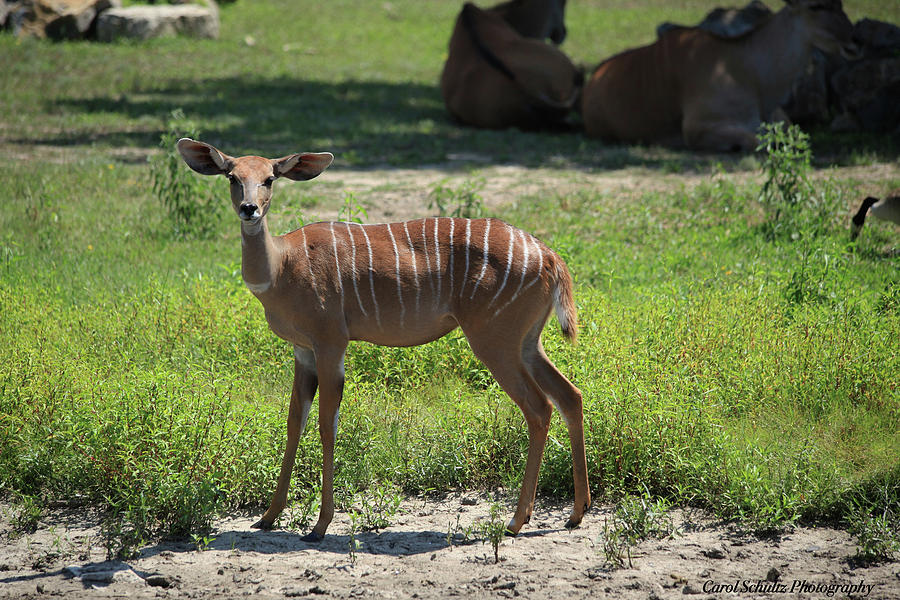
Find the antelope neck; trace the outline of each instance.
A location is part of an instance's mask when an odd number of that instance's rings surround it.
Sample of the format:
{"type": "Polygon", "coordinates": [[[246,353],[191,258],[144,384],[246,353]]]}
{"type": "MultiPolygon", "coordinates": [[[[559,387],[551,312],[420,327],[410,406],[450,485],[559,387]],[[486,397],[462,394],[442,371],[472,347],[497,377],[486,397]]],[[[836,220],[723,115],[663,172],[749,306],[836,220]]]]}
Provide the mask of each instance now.
{"type": "Polygon", "coordinates": [[[245,283],[252,293],[261,293],[269,289],[276,278],[280,269],[281,257],[275,242],[269,232],[265,216],[256,223],[252,224],[242,220],[241,225],[242,249],[242,276],[245,283]]]}

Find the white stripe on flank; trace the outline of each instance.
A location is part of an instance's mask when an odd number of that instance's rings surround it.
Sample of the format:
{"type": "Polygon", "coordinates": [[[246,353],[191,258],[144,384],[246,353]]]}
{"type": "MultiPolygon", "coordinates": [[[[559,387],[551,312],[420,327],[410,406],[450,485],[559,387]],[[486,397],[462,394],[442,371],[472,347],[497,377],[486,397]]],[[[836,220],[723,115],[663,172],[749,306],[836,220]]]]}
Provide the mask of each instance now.
{"type": "Polygon", "coordinates": [[[400,306],[400,327],[402,328],[404,324],[405,306],[402,295],[401,274],[400,269],[399,250],[394,236],[391,229],[390,224],[386,224],[387,230],[393,247],[395,259],[396,282],[398,299],[400,306]]]}
{"type": "Polygon", "coordinates": [[[519,234],[523,244],[523,263],[520,282],[519,285],[513,295],[513,297],[517,296],[524,283],[529,263],[529,242],[525,238],[525,234],[519,229],[519,234]]]}
{"type": "Polygon", "coordinates": [[[364,317],[368,317],[368,314],[363,305],[358,287],[358,276],[356,258],[356,247],[350,223],[345,223],[350,241],[351,249],[351,277],[353,284],[355,294],[361,311],[364,317]]]}
{"type": "Polygon", "coordinates": [[[448,297],[452,302],[454,283],[454,258],[453,241],[455,225],[455,219],[451,218],[450,221],[450,230],[448,240],[449,264],[448,268],[450,277],[450,283],[448,297]]]}
{"type": "Polygon", "coordinates": [[[434,304],[436,307],[439,303],[441,292],[441,285],[442,277],[440,269],[440,252],[438,234],[439,219],[435,218],[434,221],[434,241],[436,260],[435,270],[437,278],[437,290],[434,300],[434,304]]]}
{"type": "Polygon", "coordinates": [[[425,254],[426,264],[426,271],[429,276],[429,282],[433,298],[435,294],[435,289],[433,275],[430,258],[428,253],[427,234],[426,229],[427,219],[423,219],[422,231],[423,243],[423,250],[425,254]]]}
{"type": "Polygon", "coordinates": [[[479,285],[486,272],[488,261],[489,245],[488,241],[490,229],[491,221],[487,220],[486,223],[482,250],[483,256],[483,262],[481,271],[475,283],[474,288],[469,298],[472,299],[477,291],[479,285]]]}
{"type": "Polygon", "coordinates": [[[337,284],[341,299],[341,306],[342,312],[344,307],[344,294],[341,270],[340,269],[339,259],[337,247],[337,242],[334,229],[334,222],[329,223],[333,244],[333,248],[336,268],[337,284]]]}
{"type": "MultiPolygon", "coordinates": [[[[503,310],[512,303],[523,293],[539,281],[541,280],[542,275],[543,255],[539,245],[535,242],[536,247],[538,252],[537,271],[536,277],[523,287],[522,284],[524,281],[527,269],[523,268],[522,279],[519,288],[509,300],[495,311],[494,316],[496,316],[503,310]]],[[[531,236],[528,237],[533,240],[531,236]]]]}
{"type": "Polygon", "coordinates": [[[262,293],[266,291],[271,287],[272,283],[271,281],[264,282],[260,283],[253,283],[243,280],[246,286],[252,293],[257,294],[262,293]]]}
{"type": "Polygon", "coordinates": [[[507,255],[507,265],[502,282],[496,293],[488,304],[488,306],[493,304],[501,294],[507,283],[512,266],[512,260],[515,236],[515,232],[511,227],[507,225],[506,228],[509,233],[509,243],[507,255]]]}
{"type": "Polygon", "coordinates": [[[421,293],[417,271],[417,259],[412,240],[407,226],[407,222],[404,222],[403,224],[409,248],[410,255],[412,259],[413,277],[416,290],[416,314],[418,314],[420,310],[420,299],[421,293]]]}
{"type": "Polygon", "coordinates": [[[371,292],[374,308],[376,321],[379,327],[382,328],[380,317],[379,305],[378,305],[374,288],[374,278],[373,255],[371,244],[365,226],[358,224],[364,235],[368,251],[369,263],[369,277],[371,292]]]}
{"type": "Polygon", "coordinates": [[[466,219],[466,239],[465,243],[466,257],[465,267],[462,285],[460,291],[460,297],[461,299],[468,279],[468,275],[470,263],[471,244],[471,219],[466,219]]]}
{"type": "Polygon", "coordinates": [[[303,246],[306,258],[311,281],[314,293],[319,300],[320,306],[324,307],[324,301],[322,297],[319,293],[316,278],[312,268],[308,248],[307,240],[305,232],[305,228],[301,228],[301,232],[303,237],[303,246]]]}

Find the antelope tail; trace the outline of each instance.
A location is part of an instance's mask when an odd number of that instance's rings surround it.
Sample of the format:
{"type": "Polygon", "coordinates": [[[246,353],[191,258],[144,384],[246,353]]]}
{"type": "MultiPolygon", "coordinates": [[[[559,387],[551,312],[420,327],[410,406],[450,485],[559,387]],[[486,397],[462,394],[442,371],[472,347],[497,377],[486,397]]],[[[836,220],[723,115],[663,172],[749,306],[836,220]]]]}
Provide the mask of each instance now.
{"type": "Polygon", "coordinates": [[[578,332],[577,313],[573,296],[573,282],[569,271],[566,265],[561,259],[557,258],[555,272],[555,278],[553,292],[553,299],[554,309],[562,331],[565,337],[572,343],[576,343],[578,332]]]}

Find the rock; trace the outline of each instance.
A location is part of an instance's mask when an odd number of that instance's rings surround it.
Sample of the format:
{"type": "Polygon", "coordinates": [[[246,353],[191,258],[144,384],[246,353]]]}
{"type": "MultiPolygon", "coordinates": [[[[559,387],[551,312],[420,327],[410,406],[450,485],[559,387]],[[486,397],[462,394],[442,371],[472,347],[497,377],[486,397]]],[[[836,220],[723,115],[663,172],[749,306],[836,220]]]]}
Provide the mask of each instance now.
{"type": "Polygon", "coordinates": [[[711,548],[707,549],[701,550],[701,554],[707,558],[714,559],[722,559],[726,558],[726,553],[722,549],[718,548],[711,548]]]}
{"type": "Polygon", "coordinates": [[[890,58],[865,58],[859,61],[850,62],[831,77],[831,85],[838,100],[838,104],[842,111],[855,117],[863,130],[874,132],[891,132],[900,127],[900,102],[897,102],[897,94],[900,89],[900,56],[890,58]]]}
{"type": "Polygon", "coordinates": [[[158,587],[169,588],[174,586],[176,582],[175,578],[170,576],[156,573],[145,576],[145,580],[148,585],[154,587],[158,587]]]}
{"type": "Polygon", "coordinates": [[[142,40],[159,37],[182,35],[190,37],[216,39],[219,32],[219,21],[216,9],[193,4],[182,5],[133,6],[108,10],[99,16],[97,23],[97,39],[106,42],[121,38],[128,38],[142,40]]]}
{"type": "Polygon", "coordinates": [[[92,32],[98,15],[109,8],[121,6],[121,0],[23,0],[10,15],[14,31],[17,35],[51,39],[56,40],[81,39],[89,36],[92,32]]]}
{"type": "Polygon", "coordinates": [[[900,89],[900,26],[870,19],[863,19],[855,24],[853,37],[860,49],[860,56],[853,60],[836,57],[828,57],[816,52],[813,63],[804,76],[794,83],[791,98],[783,108],[792,121],[805,125],[830,123],[831,130],[838,132],[863,131],[889,133],[900,131],[900,104],[897,100],[900,89]]]}
{"type": "Polygon", "coordinates": [[[884,53],[890,54],[895,52],[900,46],[900,27],[890,23],[864,18],[855,24],[853,37],[863,48],[864,54],[868,56],[884,53]]]}
{"type": "Polygon", "coordinates": [[[6,29],[8,24],[10,21],[9,17],[18,6],[18,3],[12,3],[0,0],[0,29],[6,29]]]}
{"type": "Polygon", "coordinates": [[[766,577],[766,581],[771,582],[776,582],[781,578],[781,574],[777,568],[771,567],[767,573],[766,577]]]}

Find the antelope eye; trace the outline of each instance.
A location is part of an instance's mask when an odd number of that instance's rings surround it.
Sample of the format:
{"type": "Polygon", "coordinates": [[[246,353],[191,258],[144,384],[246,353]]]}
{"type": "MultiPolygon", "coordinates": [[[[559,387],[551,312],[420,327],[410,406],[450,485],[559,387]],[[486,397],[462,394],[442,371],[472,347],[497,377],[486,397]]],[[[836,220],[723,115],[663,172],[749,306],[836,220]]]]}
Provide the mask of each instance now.
{"type": "Polygon", "coordinates": [[[273,176],[269,176],[263,183],[264,186],[268,187],[272,185],[276,178],[273,176]]]}
{"type": "Polygon", "coordinates": [[[234,183],[236,180],[236,176],[232,173],[228,173],[224,176],[228,179],[229,182],[234,183]]]}

